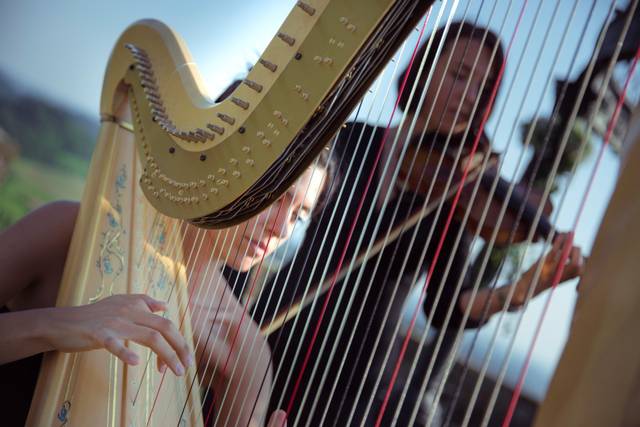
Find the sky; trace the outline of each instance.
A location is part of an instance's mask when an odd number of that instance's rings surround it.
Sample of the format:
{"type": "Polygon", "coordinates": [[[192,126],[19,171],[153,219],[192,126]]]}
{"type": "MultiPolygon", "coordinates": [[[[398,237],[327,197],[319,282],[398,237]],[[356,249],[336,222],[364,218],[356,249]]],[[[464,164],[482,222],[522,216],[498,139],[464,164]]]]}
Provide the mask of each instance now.
{"type": "MultiPolygon", "coordinates": [[[[200,70],[211,95],[215,96],[233,79],[243,74],[269,42],[295,2],[291,0],[243,0],[239,2],[211,1],[206,2],[154,0],[91,2],[83,0],[46,1],[42,0],[0,1],[0,69],[24,86],[60,104],[97,118],[104,69],[115,40],[126,27],[138,19],[153,18],[163,21],[184,38],[200,70]]],[[[495,109],[487,128],[496,150],[503,152],[505,164],[502,174],[509,177],[519,170],[518,160],[522,154],[526,160],[529,153],[522,151],[519,125],[537,115],[549,115],[553,100],[553,77],[576,76],[584,66],[609,8],[609,0],[595,1],[592,19],[582,41],[579,36],[593,2],[589,0],[547,0],[528,3],[509,55],[503,83],[495,109]],[[522,59],[522,70],[511,90],[518,63],[522,59]],[[568,71],[577,45],[576,67],[568,71]],[[566,30],[566,42],[561,42],[566,30]]],[[[575,283],[560,288],[554,296],[542,330],[542,340],[536,347],[532,369],[525,392],[537,400],[542,397],[564,344],[575,298],[575,283]]],[[[457,19],[475,20],[480,4],[484,3],[478,21],[501,34],[505,48],[514,31],[516,20],[525,0],[499,1],[492,15],[490,1],[468,3],[451,0],[444,2],[445,12],[438,21],[435,8],[428,22],[428,33],[433,27],[443,25],[451,11],[457,19]]],[[[576,241],[588,254],[615,182],[619,157],[607,149],[587,202],[584,215],[577,227],[576,241]]],[[[558,214],[557,225],[560,230],[571,226],[594,164],[599,145],[595,145],[590,156],[580,167],[564,204],[557,196],[554,201],[558,214]]],[[[522,362],[545,298],[539,298],[527,311],[514,353],[514,364],[507,377],[512,383],[522,362]]],[[[384,121],[390,113],[395,94],[392,90],[385,103],[383,93],[373,102],[370,94],[363,111],[373,104],[374,112],[369,121],[384,121]]],[[[489,370],[497,371],[508,342],[506,331],[515,327],[514,314],[498,334],[498,353],[489,370]]],[[[401,70],[407,62],[418,33],[414,32],[401,56],[397,56],[397,64],[401,70]]],[[[380,79],[381,87],[387,87],[396,77],[392,63],[380,79]]],[[[490,341],[491,328],[484,328],[482,342],[486,345],[490,341]]]]}

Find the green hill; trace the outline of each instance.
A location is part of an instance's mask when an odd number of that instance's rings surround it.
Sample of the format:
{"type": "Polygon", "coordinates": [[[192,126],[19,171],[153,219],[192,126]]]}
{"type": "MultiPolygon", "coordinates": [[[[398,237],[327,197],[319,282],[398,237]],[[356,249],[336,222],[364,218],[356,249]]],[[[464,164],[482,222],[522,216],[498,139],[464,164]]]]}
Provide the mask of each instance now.
{"type": "Polygon", "coordinates": [[[91,155],[93,151],[99,128],[98,120],[69,110],[53,102],[39,97],[23,89],[0,71],[0,125],[19,146],[20,156],[10,164],[9,173],[0,184],[0,230],[10,225],[29,211],[47,202],[60,199],[80,199],[91,155]]]}

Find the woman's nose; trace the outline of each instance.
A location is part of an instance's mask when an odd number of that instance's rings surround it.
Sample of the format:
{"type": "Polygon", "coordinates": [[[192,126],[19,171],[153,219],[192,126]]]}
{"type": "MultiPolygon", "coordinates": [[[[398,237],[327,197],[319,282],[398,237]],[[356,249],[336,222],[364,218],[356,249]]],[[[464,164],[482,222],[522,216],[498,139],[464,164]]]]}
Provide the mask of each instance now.
{"type": "Polygon", "coordinates": [[[273,205],[269,210],[265,231],[269,236],[284,239],[288,237],[289,222],[288,219],[290,215],[289,211],[289,207],[282,202],[273,205]]]}

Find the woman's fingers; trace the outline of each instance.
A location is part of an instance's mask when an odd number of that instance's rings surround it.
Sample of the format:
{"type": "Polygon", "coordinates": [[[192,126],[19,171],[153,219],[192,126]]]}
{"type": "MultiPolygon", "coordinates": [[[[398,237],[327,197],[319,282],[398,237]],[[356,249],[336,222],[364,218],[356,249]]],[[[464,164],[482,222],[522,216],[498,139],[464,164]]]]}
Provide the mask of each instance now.
{"type": "Polygon", "coordinates": [[[188,367],[193,364],[193,357],[190,348],[172,321],[160,316],[150,313],[141,313],[133,319],[137,324],[150,328],[161,333],[164,338],[178,356],[183,366],[188,367]]]}
{"type": "Polygon", "coordinates": [[[287,423],[287,416],[285,411],[281,410],[277,410],[272,413],[272,414],[269,420],[268,425],[267,427],[286,427],[287,423]]]}
{"type": "Polygon", "coordinates": [[[182,376],[185,372],[185,368],[177,354],[159,331],[135,324],[127,324],[122,327],[123,336],[149,348],[177,375],[182,376]]]}
{"type": "Polygon", "coordinates": [[[129,349],[124,345],[124,341],[113,336],[114,335],[109,335],[104,338],[103,343],[104,347],[110,352],[116,356],[124,362],[130,365],[137,365],[139,362],[139,358],[137,354],[133,351],[129,349]]]}
{"type": "Polygon", "coordinates": [[[571,251],[564,270],[563,275],[563,281],[571,279],[582,275],[584,268],[584,261],[579,247],[573,247],[571,251]]]}
{"type": "Polygon", "coordinates": [[[138,296],[146,305],[148,309],[152,312],[164,311],[168,308],[164,301],[157,300],[145,294],[138,294],[134,296],[138,296]]]}

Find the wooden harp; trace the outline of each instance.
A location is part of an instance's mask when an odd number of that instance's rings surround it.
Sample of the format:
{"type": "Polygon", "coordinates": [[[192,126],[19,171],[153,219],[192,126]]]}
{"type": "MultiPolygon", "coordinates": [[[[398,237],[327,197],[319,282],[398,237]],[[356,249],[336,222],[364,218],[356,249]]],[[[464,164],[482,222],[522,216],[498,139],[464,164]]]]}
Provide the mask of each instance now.
{"type": "MultiPolygon", "coordinates": [[[[429,1],[358,1],[318,0],[298,2],[254,68],[225,102],[214,104],[204,94],[198,73],[182,41],[158,21],[142,21],[129,28],[118,41],[108,65],[101,104],[102,128],[57,304],[63,305],[83,304],[112,293],[146,292],[170,302],[169,317],[190,337],[188,252],[182,248],[180,231],[186,222],[204,228],[223,229],[240,223],[267,208],[290,187],[336,133],[407,35],[429,24],[449,26],[459,3],[431,5],[429,1]]],[[[356,290],[337,284],[351,280],[360,290],[379,283],[360,274],[360,267],[390,254],[374,240],[364,241],[363,252],[350,253],[349,218],[337,211],[326,213],[347,219],[340,229],[349,239],[322,235],[323,241],[344,243],[346,260],[317,267],[321,274],[300,293],[274,298],[288,303],[272,311],[271,305],[248,295],[245,304],[255,303],[254,320],[273,335],[286,323],[296,325],[282,340],[270,341],[276,354],[286,342],[296,349],[292,365],[274,358],[275,374],[284,386],[275,386],[271,405],[287,410],[292,425],[382,425],[416,421],[417,406],[406,403],[407,387],[396,382],[398,370],[405,365],[411,372],[424,362],[429,374],[438,354],[418,356],[402,365],[412,329],[405,335],[399,355],[388,348],[380,374],[365,373],[378,378],[373,394],[367,395],[360,369],[344,373],[341,363],[354,347],[366,365],[369,350],[355,340],[347,327],[359,310],[356,290]],[[358,395],[352,403],[335,392],[341,378],[352,373],[347,391],[358,395]],[[324,311],[324,307],[342,308],[334,299],[356,302],[348,311],[324,311]],[[313,360],[318,353],[330,361],[326,370],[313,360]],[[399,401],[392,401],[394,387],[400,387],[399,401]],[[290,317],[290,306],[303,307],[290,317]],[[333,399],[320,402],[318,396],[333,399]]],[[[203,425],[236,425],[235,420],[220,418],[203,404],[195,371],[180,379],[158,377],[148,362],[141,369],[124,366],[102,350],[78,355],[48,354],[45,358],[29,418],[29,425],[83,425],[106,419],[109,425],[203,425]]],[[[394,243],[431,214],[456,204],[458,189],[480,186],[466,183],[466,171],[460,181],[449,179],[446,191],[431,200],[411,224],[383,231],[383,239],[394,243]]],[[[556,109],[551,116],[560,119],[559,129],[545,138],[560,141],[548,159],[560,159],[584,92],[563,117],[556,109]]],[[[567,414],[557,418],[565,424],[582,423],[606,406],[578,403],[591,389],[585,382],[567,414]]],[[[425,57],[417,57],[417,42],[411,60],[419,75],[433,75],[436,63],[424,65],[429,51],[448,62],[445,44],[426,41],[425,57]]],[[[470,153],[453,155],[462,170],[477,162],[476,175],[484,175],[491,156],[474,157],[477,141],[470,153]]],[[[540,413],[539,424],[548,426],[554,418],[562,383],[557,383],[540,413]]],[[[544,19],[538,20],[538,9],[524,2],[505,13],[516,23],[526,13],[535,14],[533,27],[544,33],[544,19]]],[[[425,105],[427,86],[442,84],[435,80],[423,87],[405,78],[399,89],[425,105]]],[[[618,38],[625,41],[638,2],[631,0],[618,38]]],[[[417,379],[420,401],[429,384],[438,400],[445,383],[430,384],[427,377],[417,379]]],[[[439,298],[441,285],[424,283],[423,298],[439,298]]],[[[509,35],[500,34],[507,48],[506,63],[513,63],[511,45],[518,28],[509,35]]],[[[470,415],[476,410],[475,398],[468,403],[461,425],[474,425],[470,415]]],[[[371,188],[378,193],[404,185],[396,171],[390,185],[371,188]]],[[[571,348],[586,345],[577,320],[575,336],[570,339],[571,348]]],[[[584,280],[593,282],[604,254],[600,253],[584,280]]],[[[256,276],[251,283],[264,280],[256,292],[269,299],[268,279],[256,276]]],[[[575,363],[558,373],[557,380],[581,373],[575,363]]],[[[453,352],[459,351],[463,326],[454,326],[453,352]]],[[[619,425],[635,418],[623,401],[619,425]]],[[[400,134],[387,139],[400,147],[414,143],[400,134]]],[[[477,424],[489,425],[493,407],[490,402],[477,424]]],[[[602,30],[590,62],[595,64],[606,30],[602,30]]],[[[365,201],[349,203],[349,213],[357,217],[365,201]]],[[[414,127],[417,119],[403,114],[400,127],[414,127]]],[[[486,121],[479,96],[472,113],[486,121]]],[[[216,396],[216,402],[243,400],[237,395],[216,396]]],[[[263,380],[264,372],[246,372],[253,382],[263,380]]],[[[632,273],[621,266],[619,283],[624,283],[632,273]]],[[[626,168],[621,182],[633,182],[632,169],[626,168]]],[[[604,332],[596,345],[605,346],[613,338],[604,332]]],[[[346,165],[361,152],[356,150],[342,157],[346,165]]],[[[382,199],[387,210],[395,209],[392,197],[382,199]]],[[[450,312],[456,309],[455,300],[442,302],[450,312]]],[[[637,380],[624,382],[627,391],[637,387],[637,380]]],[[[362,147],[374,140],[361,132],[362,147]]],[[[638,347],[630,344],[626,356],[632,358],[638,347]]],[[[539,235],[532,224],[528,244],[539,235]]],[[[608,26],[614,11],[611,4],[604,26],[608,26]]],[[[545,181],[545,198],[552,187],[552,179],[545,181]]],[[[446,354],[444,365],[450,367],[455,357],[446,354]]],[[[424,423],[436,426],[434,411],[424,423]]],[[[532,222],[539,221],[542,208],[533,213],[532,222]]],[[[263,351],[241,342],[246,351],[263,351]]],[[[589,349],[595,356],[604,351],[602,347],[589,349]]],[[[580,350],[567,350],[567,361],[580,350]]],[[[390,324],[399,325],[398,318],[385,318],[390,324]]],[[[619,50],[610,57],[610,63],[617,61],[619,50]]],[[[637,158],[637,143],[629,156],[637,158]]],[[[476,19],[465,10],[463,19],[476,19]]],[[[612,74],[606,70],[604,88],[612,74]]],[[[614,227],[608,216],[604,228],[614,227]]],[[[579,25],[591,25],[588,16],[579,25]]],[[[499,80],[484,83],[499,87],[499,80]]],[[[603,315],[596,308],[588,315],[603,315]]],[[[500,315],[510,307],[507,299],[500,315]]],[[[370,209],[376,221],[375,202],[370,209]]],[[[552,231],[546,235],[547,246],[551,240],[552,231]]],[[[494,243],[489,237],[485,243],[491,248],[494,243]]],[[[468,221],[463,213],[458,222],[468,221]]]]}

